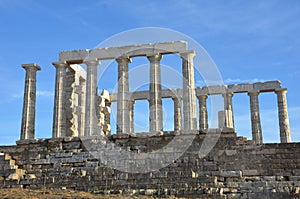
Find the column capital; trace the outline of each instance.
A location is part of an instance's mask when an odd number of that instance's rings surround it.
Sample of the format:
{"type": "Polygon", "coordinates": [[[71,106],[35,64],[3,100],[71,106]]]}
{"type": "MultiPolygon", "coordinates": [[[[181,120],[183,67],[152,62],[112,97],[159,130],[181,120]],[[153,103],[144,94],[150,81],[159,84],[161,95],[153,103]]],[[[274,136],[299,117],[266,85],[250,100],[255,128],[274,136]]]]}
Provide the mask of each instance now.
{"type": "Polygon", "coordinates": [[[67,68],[69,66],[65,61],[63,62],[52,62],[53,65],[57,68],[67,68]]]}
{"type": "Polygon", "coordinates": [[[189,60],[187,59],[192,58],[196,55],[194,50],[187,50],[189,51],[181,52],[180,53],[180,57],[183,59],[189,60]]]}
{"type": "Polygon", "coordinates": [[[178,101],[182,100],[182,97],[180,96],[176,97],[178,96],[175,96],[171,98],[173,101],[178,100],[178,101]]]}
{"type": "Polygon", "coordinates": [[[118,64],[126,62],[124,63],[131,63],[132,62],[130,58],[127,56],[121,56],[115,59],[118,64]]]}
{"type": "Polygon", "coordinates": [[[288,89],[286,88],[282,88],[278,89],[275,89],[275,93],[279,94],[280,93],[287,93],[288,89]]]}
{"type": "Polygon", "coordinates": [[[200,100],[201,99],[207,99],[208,97],[208,95],[206,94],[204,95],[199,95],[196,97],[200,100]]]}
{"type": "Polygon", "coordinates": [[[256,90],[254,91],[248,91],[248,96],[258,96],[260,93],[260,91],[256,90]]]}
{"type": "Polygon", "coordinates": [[[224,97],[227,96],[231,97],[235,94],[232,92],[224,92],[226,93],[222,93],[223,98],[224,97]]]}
{"type": "Polygon", "coordinates": [[[149,54],[148,56],[147,54],[147,59],[151,62],[156,61],[160,61],[162,57],[162,55],[160,54],[149,54]]]}
{"type": "Polygon", "coordinates": [[[131,100],[128,102],[132,105],[135,104],[135,100],[131,100]]]}
{"type": "Polygon", "coordinates": [[[84,64],[88,66],[98,66],[100,62],[99,60],[95,59],[87,59],[83,61],[84,64]]]}
{"type": "Polygon", "coordinates": [[[22,64],[22,66],[26,71],[28,69],[41,70],[41,67],[39,66],[35,63],[30,63],[32,64],[22,64]]]}

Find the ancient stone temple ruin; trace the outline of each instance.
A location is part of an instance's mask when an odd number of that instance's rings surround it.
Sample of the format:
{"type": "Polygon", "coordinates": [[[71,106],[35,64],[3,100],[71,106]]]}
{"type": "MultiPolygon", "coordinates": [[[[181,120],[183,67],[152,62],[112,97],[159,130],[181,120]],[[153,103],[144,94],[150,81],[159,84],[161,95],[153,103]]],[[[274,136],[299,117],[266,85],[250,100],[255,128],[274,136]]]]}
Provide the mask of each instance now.
{"type": "MultiPolygon", "coordinates": [[[[125,134],[134,136],[134,103],[138,100],[149,100],[150,122],[149,132],[163,132],[162,98],[171,98],[174,103],[174,132],[198,130],[205,133],[209,128],[208,123],[206,100],[209,95],[222,95],[224,99],[224,111],[219,111],[219,127],[234,132],[234,123],[232,107],[232,98],[235,93],[245,93],[249,95],[250,100],[251,120],[254,143],[262,143],[262,135],[259,108],[258,95],[263,92],[274,92],[278,98],[278,108],[281,142],[291,142],[286,97],[287,88],[282,88],[279,81],[260,82],[252,84],[222,85],[195,88],[193,58],[195,54],[193,50],[187,50],[186,42],[177,42],[149,44],[106,48],[102,49],[65,51],[60,53],[58,62],[53,62],[56,72],[53,126],[52,138],[65,137],[90,136],[98,133],[108,135],[110,131],[110,106],[112,102],[117,102],[117,134],[125,134]],[[182,59],[182,70],[183,88],[162,90],[161,86],[160,59],[168,54],[179,54],[182,59]],[[149,61],[150,69],[150,89],[146,91],[129,92],[128,67],[132,57],[146,56],[149,61]],[[115,60],[118,64],[118,93],[109,93],[105,90],[99,95],[97,91],[97,70],[100,60],[115,60]],[[196,99],[199,99],[199,120],[197,123],[196,112],[196,99]],[[87,71],[77,64],[86,64],[87,71]]],[[[36,71],[41,69],[35,64],[24,64],[23,66],[26,70],[25,92],[21,139],[34,139],[34,127],[35,97],[31,96],[35,93],[36,71]]]]}
{"type": "MultiPolygon", "coordinates": [[[[42,68],[36,64],[22,64],[26,72],[21,134],[16,146],[0,146],[0,175],[3,179],[0,183],[0,187],[46,188],[61,188],[110,193],[158,195],[171,195],[191,197],[238,198],[255,198],[265,196],[286,196],[297,195],[300,191],[300,144],[291,141],[286,95],[287,89],[283,88],[279,81],[273,81],[241,84],[195,87],[194,70],[194,51],[187,48],[187,43],[182,41],[133,45],[128,46],[66,51],[60,52],[58,62],[53,62],[56,72],[52,139],[35,139],[36,72],[42,68]],[[145,154],[163,147],[177,137],[182,141],[187,136],[193,136],[192,144],[180,155],[165,166],[157,170],[151,170],[151,164],[146,164],[144,173],[135,173],[109,166],[102,158],[96,158],[91,155],[91,149],[82,141],[87,138],[101,148],[114,148],[121,154],[123,150],[133,154],[145,163],[148,159],[145,154]],[[272,92],[277,96],[280,144],[263,144],[258,95],[265,92],[272,92]],[[252,139],[248,140],[235,132],[234,115],[232,99],[236,93],[244,93],[249,96],[252,132],[252,139]],[[182,87],[174,89],[162,89],[160,63],[161,59],[169,54],[178,54],[182,60],[182,87]],[[128,67],[132,57],[143,56],[148,58],[150,79],[149,90],[129,92],[129,82],[128,67]],[[110,93],[106,90],[98,93],[97,69],[102,60],[115,60],[118,65],[118,80],[117,93],[110,93]],[[149,100],[149,136],[141,136],[134,130],[134,105],[137,100],[149,100]],[[210,95],[221,95],[224,100],[224,109],[218,112],[219,128],[209,128],[207,100],[210,95]],[[174,128],[172,132],[164,132],[162,104],[162,98],[171,98],[174,104],[174,128]],[[219,137],[209,153],[202,158],[198,153],[207,137],[215,137],[219,137]],[[111,133],[111,103],[117,104],[116,125],[116,134],[111,133]],[[104,144],[99,144],[98,136],[107,138],[104,144]],[[86,65],[86,71],[82,66],[86,65]]],[[[163,152],[169,157],[177,156],[176,147],[163,152]]],[[[121,167],[128,168],[131,160],[121,167]]],[[[115,162],[123,162],[116,158],[115,162]]]]}

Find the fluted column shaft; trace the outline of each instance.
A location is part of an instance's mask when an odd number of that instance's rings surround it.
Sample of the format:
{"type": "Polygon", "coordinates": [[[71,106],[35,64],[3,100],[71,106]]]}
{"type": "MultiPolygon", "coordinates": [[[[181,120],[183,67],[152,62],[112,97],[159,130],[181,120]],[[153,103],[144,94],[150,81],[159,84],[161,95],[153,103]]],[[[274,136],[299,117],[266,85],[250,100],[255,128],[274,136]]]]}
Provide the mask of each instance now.
{"type": "Polygon", "coordinates": [[[28,139],[34,139],[35,133],[35,115],[36,95],[36,72],[41,69],[38,65],[34,64],[22,64],[22,66],[26,71],[25,83],[24,96],[23,107],[22,116],[21,133],[20,138],[21,140],[28,139]]]}
{"type": "Polygon", "coordinates": [[[191,130],[195,130],[197,125],[196,112],[196,98],[195,93],[194,72],[194,68],[193,59],[195,55],[194,51],[187,51],[189,52],[181,53],[180,55],[182,59],[183,90],[183,115],[184,117],[183,122],[184,120],[183,130],[187,131],[191,130]]]}
{"type": "Polygon", "coordinates": [[[200,95],[199,97],[198,95],[199,105],[199,130],[204,130],[208,128],[208,118],[207,107],[207,103],[206,101],[208,97],[207,95],[200,95]]]}
{"type": "Polygon", "coordinates": [[[259,102],[258,98],[259,92],[257,91],[253,92],[249,92],[248,94],[250,98],[250,107],[251,117],[252,135],[252,140],[257,144],[262,144],[263,142],[262,131],[260,117],[259,106],[259,102]]]}
{"type": "Polygon", "coordinates": [[[228,128],[234,128],[234,119],[233,114],[232,101],[233,93],[224,93],[226,94],[222,94],[222,95],[224,99],[224,106],[225,122],[224,120],[225,124],[225,127],[228,128]]]}
{"type": "Polygon", "coordinates": [[[150,132],[157,131],[162,131],[163,129],[163,113],[162,108],[161,87],[161,76],[160,61],[162,57],[159,53],[154,55],[148,56],[147,57],[150,63],[150,79],[149,100],[150,120],[150,132]]]}
{"type": "Polygon", "coordinates": [[[117,59],[116,60],[118,64],[118,89],[117,110],[117,133],[120,134],[124,133],[129,134],[130,132],[130,122],[129,101],[129,92],[128,71],[128,64],[132,61],[128,58],[126,57],[122,57],[117,59]]]}
{"type": "Polygon", "coordinates": [[[172,99],[174,103],[174,132],[179,132],[182,128],[182,118],[181,103],[181,99],[176,97],[174,98],[172,98],[172,99]]]}
{"type": "Polygon", "coordinates": [[[96,114],[97,104],[96,106],[97,86],[97,68],[99,64],[99,61],[95,60],[90,60],[83,62],[85,63],[87,68],[86,87],[85,108],[85,124],[84,128],[85,130],[84,135],[87,136],[97,135],[100,131],[98,127],[98,120],[96,114]]]}
{"type": "Polygon", "coordinates": [[[290,128],[288,112],[287,103],[286,92],[287,94],[287,89],[279,89],[275,91],[277,95],[278,107],[279,124],[280,130],[280,137],[281,143],[287,143],[291,142],[290,128]]]}
{"type": "Polygon", "coordinates": [[[130,134],[134,134],[134,105],[135,101],[133,100],[131,101],[130,102],[130,108],[129,112],[130,114],[129,113],[130,117],[130,134]]]}
{"type": "Polygon", "coordinates": [[[52,138],[62,137],[66,136],[66,109],[65,105],[66,101],[65,96],[66,73],[66,68],[68,67],[67,63],[63,62],[53,62],[52,64],[55,66],[56,70],[55,91],[54,104],[53,125],[52,138]]]}

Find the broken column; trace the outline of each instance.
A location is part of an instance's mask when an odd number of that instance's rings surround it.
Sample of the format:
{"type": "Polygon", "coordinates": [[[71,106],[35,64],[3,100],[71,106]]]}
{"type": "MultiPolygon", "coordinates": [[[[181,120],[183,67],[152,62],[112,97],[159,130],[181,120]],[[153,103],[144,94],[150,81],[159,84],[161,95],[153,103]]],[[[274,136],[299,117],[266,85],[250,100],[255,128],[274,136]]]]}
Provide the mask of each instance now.
{"type": "Polygon", "coordinates": [[[100,96],[98,96],[99,109],[98,114],[98,125],[101,133],[106,134],[104,135],[109,135],[110,131],[111,131],[110,122],[110,115],[111,111],[110,106],[111,102],[109,93],[107,90],[103,90],[100,96]]]}
{"type": "Polygon", "coordinates": [[[206,129],[208,129],[208,118],[207,109],[207,105],[206,101],[208,97],[207,95],[200,95],[199,97],[198,95],[199,105],[199,130],[202,131],[206,129]]]}
{"type": "Polygon", "coordinates": [[[118,85],[117,106],[117,134],[121,134],[124,133],[129,134],[130,132],[130,127],[129,120],[130,122],[129,107],[129,92],[128,71],[128,63],[132,62],[131,61],[128,57],[121,57],[116,59],[116,60],[118,64],[118,85]]]}
{"type": "Polygon", "coordinates": [[[172,98],[172,99],[174,103],[174,132],[179,132],[182,128],[182,122],[181,105],[181,99],[176,97],[172,98]]]}
{"type": "Polygon", "coordinates": [[[248,94],[250,98],[250,107],[251,117],[252,135],[252,139],[254,143],[258,144],[262,144],[263,142],[262,132],[261,125],[259,107],[259,101],[258,99],[259,91],[251,91],[253,92],[248,92],[248,94]]]}
{"type": "Polygon", "coordinates": [[[85,130],[84,135],[87,136],[97,135],[100,132],[98,127],[98,123],[96,113],[97,104],[96,106],[97,86],[97,68],[99,64],[99,61],[95,60],[87,60],[83,62],[86,64],[87,70],[86,88],[85,107],[85,123],[84,128],[85,130]]]}
{"type": "Polygon", "coordinates": [[[159,132],[163,130],[163,113],[162,108],[161,87],[161,76],[160,61],[162,57],[159,53],[154,55],[147,56],[147,57],[150,62],[150,79],[149,100],[150,120],[150,132],[159,132]]]}
{"type": "Polygon", "coordinates": [[[68,66],[68,64],[64,62],[53,62],[52,64],[55,66],[56,70],[55,91],[54,106],[53,125],[52,138],[63,137],[65,136],[66,132],[66,119],[65,94],[66,74],[66,69],[68,66]]]}
{"type": "Polygon", "coordinates": [[[22,67],[26,70],[25,85],[24,93],[23,110],[22,115],[21,134],[20,138],[21,140],[28,139],[34,139],[35,135],[35,115],[36,95],[36,72],[42,68],[36,64],[22,64],[22,67]]]}
{"type": "Polygon", "coordinates": [[[287,102],[286,96],[287,90],[286,88],[282,89],[276,89],[275,92],[277,94],[278,108],[279,123],[280,131],[280,137],[281,143],[287,143],[291,142],[290,128],[289,121],[288,113],[287,102]]]}
{"type": "Polygon", "coordinates": [[[197,123],[196,116],[196,102],[194,78],[194,68],[193,59],[196,53],[192,50],[186,52],[180,53],[180,55],[182,59],[183,89],[183,112],[184,120],[183,130],[185,131],[196,130],[197,123]]]}

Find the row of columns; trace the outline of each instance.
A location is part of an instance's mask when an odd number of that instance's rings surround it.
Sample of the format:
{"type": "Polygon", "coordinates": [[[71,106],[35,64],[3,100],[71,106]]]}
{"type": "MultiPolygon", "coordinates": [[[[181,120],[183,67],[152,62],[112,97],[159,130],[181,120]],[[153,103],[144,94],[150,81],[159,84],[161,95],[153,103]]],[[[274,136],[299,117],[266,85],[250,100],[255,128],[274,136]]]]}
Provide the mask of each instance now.
{"type": "MultiPolygon", "coordinates": [[[[190,51],[181,54],[182,60],[183,82],[183,93],[182,98],[173,98],[174,106],[174,131],[186,130],[187,131],[196,130],[196,116],[194,78],[193,63],[194,51],[190,51]],[[181,102],[183,102],[183,127],[182,124],[182,117],[181,102]]],[[[131,61],[128,57],[117,58],[118,66],[118,76],[119,80],[118,84],[117,121],[117,133],[134,133],[134,100],[129,100],[128,69],[128,65],[131,61]]],[[[36,94],[36,72],[41,68],[35,64],[23,64],[22,66],[26,71],[24,98],[21,132],[21,139],[34,139],[35,108],[36,94]]],[[[150,98],[149,102],[150,110],[150,131],[162,131],[162,110],[161,87],[160,63],[161,55],[152,55],[147,57],[150,62],[150,88],[149,93],[150,98]]],[[[87,67],[85,114],[84,136],[90,136],[99,133],[96,114],[97,78],[97,67],[100,63],[96,60],[89,60],[84,62],[87,67]]],[[[65,96],[66,70],[69,65],[65,62],[52,62],[56,69],[55,92],[55,96],[53,126],[53,138],[66,136],[66,131],[65,96]]],[[[280,138],[282,143],[291,142],[286,96],[287,89],[277,89],[275,92],[277,96],[280,133],[280,138]]],[[[250,100],[251,121],[253,141],[258,144],[263,143],[258,99],[259,91],[252,91],[248,93],[250,100]]],[[[208,129],[208,118],[206,101],[208,96],[206,95],[197,96],[199,103],[199,129],[202,130],[208,129]]],[[[233,93],[223,94],[224,100],[224,110],[232,113],[232,99],[233,93]]],[[[230,119],[226,113],[225,124],[233,122],[233,113],[230,119]]]]}
{"type": "MultiPolygon", "coordinates": [[[[118,66],[118,88],[117,111],[117,134],[128,133],[130,134],[134,132],[134,116],[133,107],[134,101],[130,101],[128,79],[128,64],[132,61],[127,57],[121,57],[116,59],[118,66]]],[[[150,113],[149,122],[149,132],[163,132],[163,115],[162,104],[161,89],[162,91],[161,82],[161,75],[160,62],[163,55],[156,54],[146,56],[150,63],[150,75],[149,98],[149,109],[150,113]]],[[[183,83],[183,95],[184,125],[184,129],[188,131],[192,130],[196,130],[196,108],[195,97],[194,74],[194,68],[193,63],[194,51],[189,51],[180,54],[182,59],[183,83]]],[[[174,116],[174,124],[176,131],[182,130],[181,123],[181,99],[173,99],[175,111],[174,116]]]]}

